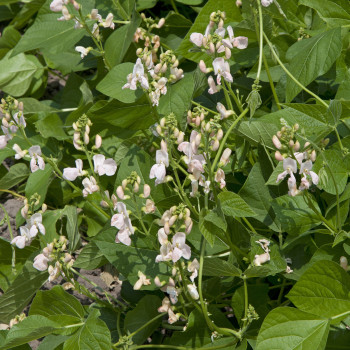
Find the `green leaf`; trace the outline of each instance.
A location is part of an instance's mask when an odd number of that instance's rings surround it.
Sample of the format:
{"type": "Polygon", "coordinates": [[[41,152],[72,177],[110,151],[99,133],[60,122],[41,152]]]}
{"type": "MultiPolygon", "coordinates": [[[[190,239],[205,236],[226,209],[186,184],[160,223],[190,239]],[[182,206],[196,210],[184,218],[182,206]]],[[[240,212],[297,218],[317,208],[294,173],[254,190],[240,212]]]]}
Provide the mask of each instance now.
{"type": "Polygon", "coordinates": [[[225,11],[226,15],[226,19],[227,23],[232,22],[240,22],[242,18],[240,11],[233,1],[221,0],[209,0],[199,13],[194,23],[185,37],[177,51],[178,54],[186,58],[199,63],[199,60],[203,59],[208,61],[208,55],[204,54],[200,51],[195,52],[191,50],[197,46],[191,43],[189,39],[191,34],[194,32],[204,33],[206,28],[209,23],[211,13],[218,10],[225,11]]]}
{"type": "Polygon", "coordinates": [[[255,213],[243,199],[237,194],[232,192],[226,191],[219,194],[218,197],[221,203],[221,208],[224,214],[228,216],[239,217],[248,217],[255,216],[255,213]]]}
{"type": "Polygon", "coordinates": [[[106,324],[99,317],[99,311],[94,308],[89,315],[84,325],[64,343],[63,350],[92,350],[90,349],[99,350],[110,350],[112,345],[110,332],[106,324]]]}
{"type": "MultiPolygon", "coordinates": [[[[108,38],[105,43],[104,50],[105,48],[105,57],[108,64],[112,67],[121,63],[130,45],[133,41],[133,37],[136,30],[141,22],[141,18],[138,13],[134,12],[134,15],[131,22],[115,30],[108,38]]],[[[127,72],[127,70],[124,71],[127,72]]]]}
{"type": "Polygon", "coordinates": [[[330,27],[334,27],[345,26],[350,24],[350,15],[349,2],[346,0],[299,0],[299,5],[304,5],[312,8],[317,11],[320,16],[330,27]]]}
{"type": "Polygon", "coordinates": [[[69,242],[69,251],[74,252],[78,245],[79,244],[80,236],[78,229],[78,225],[77,208],[74,206],[72,206],[66,205],[62,211],[62,216],[65,216],[67,219],[66,229],[69,242]]]}
{"type": "Polygon", "coordinates": [[[272,199],[273,201],[272,193],[266,185],[265,187],[265,181],[260,164],[256,163],[253,167],[245,183],[239,193],[242,198],[253,210],[256,214],[255,219],[263,223],[267,226],[276,231],[280,231],[280,226],[278,221],[272,208],[272,199]]]}
{"type": "Polygon", "coordinates": [[[110,71],[108,73],[101,82],[97,85],[96,89],[106,95],[124,103],[132,103],[138,100],[144,93],[143,88],[138,88],[137,90],[125,89],[121,89],[127,82],[127,75],[133,71],[134,63],[127,63],[123,63],[116,66],[110,71]]]}
{"type": "Polygon", "coordinates": [[[336,127],[342,114],[342,105],[340,101],[338,100],[331,100],[326,115],[329,123],[330,123],[336,127]]]}
{"type": "Polygon", "coordinates": [[[40,344],[37,350],[49,350],[47,349],[54,350],[59,349],[58,346],[63,343],[67,338],[67,336],[57,335],[49,335],[44,338],[44,339],[40,344]]]}
{"type": "Polygon", "coordinates": [[[93,241],[84,246],[77,258],[74,262],[74,267],[81,268],[89,270],[97,268],[108,263],[108,261],[104,256],[100,249],[96,246],[96,245],[93,241]]]}
{"type": "Polygon", "coordinates": [[[35,57],[36,63],[35,63],[24,54],[20,54],[10,58],[8,54],[1,62],[2,69],[0,73],[0,89],[9,94],[15,97],[24,95],[29,88],[31,84],[35,74],[38,72],[43,72],[43,67],[35,57]]]}
{"type": "Polygon", "coordinates": [[[41,338],[63,327],[62,325],[52,320],[40,315],[35,315],[27,317],[22,321],[11,328],[6,337],[5,342],[0,348],[2,350],[11,349],[15,346],[25,344],[33,340],[41,338]]]}
{"type": "Polygon", "coordinates": [[[329,330],[329,321],[293,308],[285,307],[281,307],[273,310],[268,314],[264,321],[258,336],[255,350],[269,350],[273,349],[296,350],[310,349],[317,350],[323,350],[326,343],[329,330]]]}
{"type": "Polygon", "coordinates": [[[45,138],[53,137],[54,138],[58,140],[65,140],[71,138],[71,137],[66,134],[63,128],[64,124],[60,117],[56,114],[50,114],[45,117],[45,118],[38,120],[35,124],[36,127],[38,132],[45,138]]]}
{"type": "Polygon", "coordinates": [[[350,277],[339,264],[332,261],[325,260],[321,260],[312,265],[301,277],[297,283],[293,287],[287,296],[293,303],[297,307],[303,311],[327,318],[336,318],[338,322],[345,318],[350,312],[350,277]]]}
{"type": "Polygon", "coordinates": [[[47,272],[41,272],[32,267],[33,261],[28,260],[24,266],[20,274],[19,274],[11,285],[1,297],[0,295],[0,322],[8,324],[11,319],[17,315],[21,313],[24,308],[30,301],[35,293],[47,280],[48,276],[47,272]]]}
{"type": "Polygon", "coordinates": [[[136,130],[145,129],[156,122],[155,116],[146,97],[139,98],[139,100],[132,104],[127,104],[114,100],[109,102],[105,101],[99,101],[88,111],[88,115],[94,124],[94,126],[102,130],[108,128],[108,124],[114,126],[136,130]]]}
{"type": "MultiPolygon", "coordinates": [[[[340,28],[337,28],[321,33],[309,39],[304,39],[294,44],[287,53],[287,58],[289,56],[290,63],[289,66],[289,70],[294,77],[302,84],[306,86],[319,76],[324,74],[328,71],[339,56],[341,52],[342,45],[340,28]],[[294,53],[292,55],[288,53],[294,53]]],[[[287,77],[286,92],[286,101],[289,102],[302,90],[290,77],[287,77]]]]}
{"type": "MultiPolygon", "coordinates": [[[[145,295],[137,304],[135,308],[127,313],[125,319],[124,326],[127,333],[132,333],[136,331],[146,323],[158,316],[159,316],[159,312],[157,310],[161,305],[162,301],[158,296],[152,295],[145,295]]],[[[161,324],[161,318],[159,317],[147,326],[133,336],[132,339],[135,344],[143,344],[146,340],[161,324]]]]}
{"type": "Polygon", "coordinates": [[[212,211],[210,212],[204,209],[199,213],[199,227],[200,231],[209,244],[213,247],[215,240],[215,236],[224,236],[224,229],[226,224],[222,218],[216,213],[212,211]]]}
{"type": "Polygon", "coordinates": [[[25,189],[25,194],[28,199],[32,194],[37,193],[41,196],[40,201],[39,205],[40,205],[44,202],[49,184],[51,179],[52,172],[52,168],[50,164],[46,164],[44,170],[40,170],[40,169],[35,172],[30,174],[27,181],[25,189]]]}
{"type": "Polygon", "coordinates": [[[83,307],[78,300],[73,296],[69,294],[60,286],[54,286],[51,290],[45,291],[38,291],[32,303],[29,311],[29,315],[41,315],[46,317],[53,316],[64,315],[68,315],[73,316],[79,320],[83,319],[85,313],[83,307]]]}
{"type": "Polygon", "coordinates": [[[7,174],[0,179],[0,189],[5,189],[5,190],[9,189],[23,181],[29,176],[29,170],[26,164],[22,163],[17,163],[12,166],[7,174]]]}
{"type": "MultiPolygon", "coordinates": [[[[281,225],[283,231],[287,231],[290,235],[299,235],[303,233],[320,224],[321,222],[319,218],[309,206],[306,202],[303,196],[298,196],[292,197],[288,195],[284,195],[275,199],[272,203],[272,206],[281,225]]],[[[312,202],[318,212],[320,210],[317,203],[313,200],[312,202]]]]}
{"type": "Polygon", "coordinates": [[[159,102],[158,111],[161,115],[167,116],[171,113],[175,114],[180,125],[183,130],[186,125],[186,115],[187,111],[191,106],[191,102],[194,89],[194,80],[192,74],[186,74],[184,78],[177,82],[169,86],[168,90],[166,95],[162,96],[159,102]]]}
{"type": "Polygon", "coordinates": [[[224,260],[217,258],[206,258],[204,261],[203,275],[208,276],[230,276],[237,277],[241,276],[242,272],[242,271],[235,266],[224,260]]]}
{"type": "Polygon", "coordinates": [[[340,194],[344,191],[347,181],[349,175],[350,161],[349,157],[344,158],[341,151],[339,150],[328,149],[323,152],[321,156],[318,157],[314,165],[312,170],[318,174],[320,178],[318,186],[321,189],[323,189],[327,192],[334,195],[338,192],[340,194]],[[323,165],[324,160],[327,162],[328,166],[323,165]],[[320,176],[322,170],[325,174],[325,176],[320,176]],[[334,179],[335,180],[331,179],[333,174],[334,179]],[[335,187],[336,184],[337,190],[335,187]]]}

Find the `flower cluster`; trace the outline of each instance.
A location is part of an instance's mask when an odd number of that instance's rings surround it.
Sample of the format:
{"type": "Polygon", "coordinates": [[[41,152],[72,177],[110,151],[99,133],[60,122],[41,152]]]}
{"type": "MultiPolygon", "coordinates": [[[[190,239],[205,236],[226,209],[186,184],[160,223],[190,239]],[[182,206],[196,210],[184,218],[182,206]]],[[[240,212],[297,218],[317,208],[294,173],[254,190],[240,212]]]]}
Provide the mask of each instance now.
{"type": "Polygon", "coordinates": [[[46,230],[42,222],[42,214],[46,211],[47,207],[44,203],[40,212],[34,212],[34,208],[39,204],[40,198],[39,194],[34,194],[29,201],[25,198],[24,206],[21,210],[21,215],[27,220],[26,225],[20,227],[20,235],[12,239],[11,244],[15,244],[19,249],[23,249],[26,246],[30,245],[32,241],[37,235],[39,232],[45,236],[46,230]]]}
{"type": "Polygon", "coordinates": [[[143,22],[145,23],[146,29],[142,28],[137,29],[134,36],[134,41],[138,43],[140,39],[144,41],[144,47],[137,49],[136,53],[138,57],[132,72],[127,77],[127,83],[123,86],[123,90],[127,88],[132,90],[136,90],[139,84],[145,91],[147,91],[152,104],[158,106],[161,95],[165,95],[167,92],[167,84],[175,82],[183,78],[183,70],[178,68],[179,62],[171,49],[161,53],[158,58],[157,53],[160,46],[160,39],[158,35],[152,35],[150,32],[152,28],[159,28],[163,25],[165,20],[161,19],[156,25],[153,20],[142,15],[143,22]]]}
{"type": "Polygon", "coordinates": [[[310,143],[306,142],[303,148],[303,152],[299,152],[300,148],[300,144],[298,140],[295,140],[295,134],[299,128],[298,123],[291,127],[283,120],[282,121],[283,126],[272,139],[274,146],[278,149],[275,153],[275,158],[279,161],[283,161],[283,172],[278,175],[276,182],[282,181],[285,177],[289,175],[288,180],[288,187],[289,189],[288,194],[291,196],[295,196],[304,190],[308,190],[312,184],[317,185],[319,181],[318,175],[312,171],[313,162],[316,160],[316,152],[311,147],[310,143]],[[298,171],[299,167],[299,173],[302,177],[300,182],[299,189],[297,186],[297,181],[295,175],[298,171]]]}
{"type": "Polygon", "coordinates": [[[208,73],[213,71],[216,76],[216,85],[212,76],[209,76],[208,80],[209,88],[208,93],[213,94],[219,91],[221,87],[221,79],[223,78],[226,82],[231,83],[233,82],[233,78],[230,72],[230,67],[227,61],[231,56],[233,48],[244,49],[248,46],[248,38],[240,36],[235,37],[231,25],[224,29],[224,23],[226,16],[225,12],[218,11],[211,13],[209,23],[207,26],[204,34],[200,33],[192,33],[190,37],[190,41],[209,55],[213,57],[212,68],[208,68],[203,60],[200,61],[199,66],[200,70],[204,73],[208,73]]]}
{"type": "Polygon", "coordinates": [[[68,239],[64,236],[60,236],[60,239],[54,239],[54,241],[46,246],[39,255],[37,255],[34,259],[33,267],[40,271],[48,270],[49,276],[48,282],[53,281],[58,278],[63,271],[63,267],[68,269],[72,266],[74,261],[72,257],[69,253],[65,252],[68,244],[68,239]]]}

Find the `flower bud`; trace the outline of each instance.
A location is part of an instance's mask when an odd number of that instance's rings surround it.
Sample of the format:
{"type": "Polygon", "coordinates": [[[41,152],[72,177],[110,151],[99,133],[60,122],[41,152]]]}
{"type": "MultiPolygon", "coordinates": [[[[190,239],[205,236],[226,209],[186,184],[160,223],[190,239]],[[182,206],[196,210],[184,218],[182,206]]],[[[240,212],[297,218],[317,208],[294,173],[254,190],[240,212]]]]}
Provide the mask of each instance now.
{"type": "Polygon", "coordinates": [[[42,205],[42,213],[43,213],[47,210],[47,206],[44,202],[42,205]]]}
{"type": "Polygon", "coordinates": [[[203,136],[199,133],[198,133],[195,138],[195,145],[198,147],[199,146],[201,141],[201,136],[203,136]]]}
{"type": "Polygon", "coordinates": [[[165,18],[161,18],[158,23],[157,26],[158,29],[162,27],[163,26],[165,22],[165,18]]]}
{"type": "Polygon", "coordinates": [[[147,184],[145,184],[143,188],[143,192],[144,198],[148,198],[150,196],[151,190],[150,186],[147,184]]]}
{"type": "Polygon", "coordinates": [[[219,140],[215,139],[212,145],[212,149],[213,151],[217,151],[220,145],[220,144],[219,140]]]}
{"type": "Polygon", "coordinates": [[[199,295],[196,287],[194,284],[189,284],[187,285],[188,291],[191,297],[195,300],[199,299],[199,295]]]}
{"type": "Polygon", "coordinates": [[[104,200],[103,199],[100,203],[101,207],[105,208],[109,208],[109,204],[104,200]]]}
{"type": "Polygon", "coordinates": [[[87,146],[89,143],[89,137],[88,133],[85,132],[84,135],[84,142],[87,146]]]}
{"type": "Polygon", "coordinates": [[[304,145],[304,149],[308,148],[310,146],[310,142],[306,142],[304,145]]]}
{"type": "Polygon", "coordinates": [[[168,221],[164,223],[164,232],[167,234],[171,233],[170,232],[170,226],[168,221]]]}
{"type": "Polygon", "coordinates": [[[100,135],[98,133],[95,137],[95,148],[98,149],[101,147],[102,143],[102,139],[100,135]]]}
{"type": "Polygon", "coordinates": [[[230,48],[226,47],[225,48],[225,57],[226,59],[230,59],[231,55],[231,51],[230,48]]]}
{"type": "Polygon", "coordinates": [[[215,47],[213,43],[211,42],[210,41],[209,48],[210,53],[215,53],[215,47]]]}
{"type": "Polygon", "coordinates": [[[316,152],[314,149],[311,153],[310,158],[312,162],[315,162],[316,160],[316,152]]]}
{"type": "Polygon", "coordinates": [[[155,212],[156,208],[154,203],[151,199],[147,199],[146,201],[146,205],[144,209],[144,211],[146,214],[153,213],[155,212]]]}
{"type": "Polygon", "coordinates": [[[161,282],[158,276],[157,275],[154,279],[154,282],[157,287],[162,287],[163,284],[161,282]]]}
{"type": "Polygon", "coordinates": [[[277,149],[281,149],[282,145],[279,139],[276,135],[273,135],[273,136],[272,140],[274,145],[277,149]]]}
{"type": "Polygon", "coordinates": [[[174,224],[177,219],[177,215],[173,215],[169,220],[169,225],[170,227],[174,225],[174,224]]]}
{"type": "Polygon", "coordinates": [[[294,126],[294,130],[296,131],[299,130],[299,124],[296,123],[294,126]]]}
{"type": "Polygon", "coordinates": [[[224,167],[229,161],[230,156],[232,152],[231,149],[227,148],[226,148],[223,153],[220,159],[220,163],[223,164],[224,167]]]}
{"type": "Polygon", "coordinates": [[[75,142],[81,141],[80,140],[80,133],[78,132],[74,132],[73,139],[75,142]]]}
{"type": "Polygon", "coordinates": [[[173,132],[173,135],[176,139],[178,137],[179,133],[179,129],[177,128],[175,128],[173,132]]]}
{"type": "Polygon", "coordinates": [[[128,181],[129,180],[125,179],[122,181],[122,186],[123,190],[127,187],[128,183],[128,181]]]}
{"type": "Polygon", "coordinates": [[[216,138],[220,141],[223,137],[223,130],[221,129],[219,129],[217,133],[216,138]]]}
{"type": "Polygon", "coordinates": [[[136,193],[139,191],[139,183],[135,182],[133,186],[133,192],[136,193]]]}
{"type": "Polygon", "coordinates": [[[289,142],[289,147],[293,148],[294,146],[294,142],[295,141],[291,140],[289,142]]]}
{"type": "Polygon", "coordinates": [[[348,261],[346,257],[342,256],[340,258],[340,266],[346,271],[348,271],[348,261]]]}
{"type": "Polygon", "coordinates": [[[177,141],[178,144],[184,141],[184,132],[180,131],[178,136],[177,141]]]}
{"type": "Polygon", "coordinates": [[[124,191],[122,186],[118,186],[116,192],[116,193],[119,198],[123,200],[125,198],[124,191]]]}
{"type": "Polygon", "coordinates": [[[158,134],[159,135],[163,134],[162,133],[162,129],[160,125],[157,125],[156,127],[156,131],[158,134]]]}
{"type": "Polygon", "coordinates": [[[205,62],[202,60],[200,60],[199,65],[200,70],[204,73],[207,73],[207,68],[205,62]]]}
{"type": "Polygon", "coordinates": [[[299,151],[300,147],[300,145],[299,141],[296,141],[293,148],[294,151],[299,151]]]}
{"type": "Polygon", "coordinates": [[[275,159],[278,161],[283,161],[284,157],[282,155],[279,151],[276,151],[275,154],[275,159]]]}
{"type": "Polygon", "coordinates": [[[165,62],[162,66],[161,70],[160,71],[161,73],[165,73],[167,70],[167,65],[165,62]]]}
{"type": "Polygon", "coordinates": [[[90,126],[87,124],[85,127],[85,133],[89,134],[90,132],[90,126]]]}

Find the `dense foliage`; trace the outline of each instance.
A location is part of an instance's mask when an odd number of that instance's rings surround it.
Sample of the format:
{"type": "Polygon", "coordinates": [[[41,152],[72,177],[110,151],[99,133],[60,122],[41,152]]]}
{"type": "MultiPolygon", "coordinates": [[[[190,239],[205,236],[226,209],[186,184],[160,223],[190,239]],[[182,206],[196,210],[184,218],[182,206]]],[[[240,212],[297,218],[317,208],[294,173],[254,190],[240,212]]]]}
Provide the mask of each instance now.
{"type": "Polygon", "coordinates": [[[8,225],[11,239],[0,238],[0,350],[13,349],[28,350],[30,340],[41,339],[40,349],[220,349],[347,349],[350,339],[349,217],[350,187],[348,180],[350,165],[350,3],[346,0],[76,0],[0,0],[0,75],[2,131],[0,135],[0,196],[13,196],[24,202],[16,217],[17,233],[11,229],[9,214],[1,203],[2,223],[8,225]],[[113,280],[113,267],[122,283],[118,299],[89,280],[80,270],[108,271],[113,280]],[[72,291],[88,296],[90,304],[82,305],[72,291]],[[52,282],[50,289],[40,289],[47,281],[52,282]],[[77,281],[85,278],[91,288],[77,281]]]}

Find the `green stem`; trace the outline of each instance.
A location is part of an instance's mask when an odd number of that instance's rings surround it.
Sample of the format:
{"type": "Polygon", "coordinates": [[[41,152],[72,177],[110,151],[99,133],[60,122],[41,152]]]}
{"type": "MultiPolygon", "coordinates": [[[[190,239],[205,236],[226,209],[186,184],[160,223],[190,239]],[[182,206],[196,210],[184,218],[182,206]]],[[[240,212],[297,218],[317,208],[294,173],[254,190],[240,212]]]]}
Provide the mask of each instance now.
{"type": "Polygon", "coordinates": [[[167,314],[168,313],[164,312],[156,316],[155,317],[144,324],[139,328],[128,336],[130,338],[131,338],[136,334],[148,326],[152,323],[159,318],[160,318],[167,314]]]}
{"type": "Polygon", "coordinates": [[[233,122],[225,134],[220,144],[220,146],[217,153],[213,163],[212,166],[212,171],[214,171],[217,164],[219,160],[224,147],[225,147],[225,144],[230,134],[234,128],[243,117],[249,112],[249,108],[246,108],[238,117],[237,119],[233,121],[233,122]]]}
{"type": "Polygon", "coordinates": [[[230,84],[226,84],[228,85],[228,89],[236,104],[240,112],[243,112],[243,107],[241,101],[239,100],[234,92],[231,87],[230,84]]]}
{"type": "MultiPolygon", "coordinates": [[[[155,349],[162,349],[187,350],[207,350],[208,348],[209,347],[195,347],[197,348],[179,346],[169,345],[162,345],[150,344],[148,345],[140,345],[132,346],[129,348],[130,350],[143,349],[148,349],[146,348],[155,349]]],[[[214,346],[211,346],[209,349],[215,350],[220,349],[229,348],[234,345],[238,343],[238,339],[226,344],[214,346]]]]}
{"type": "Polygon", "coordinates": [[[222,80],[222,85],[224,92],[226,103],[229,109],[229,110],[233,110],[233,107],[232,102],[229,95],[228,91],[226,87],[226,83],[228,86],[228,84],[223,78],[222,80]]]}
{"type": "Polygon", "coordinates": [[[247,328],[248,320],[248,310],[249,306],[248,301],[248,296],[247,279],[245,275],[243,276],[244,288],[244,320],[242,329],[246,329],[247,328]]]}
{"type": "Polygon", "coordinates": [[[261,71],[262,66],[263,54],[263,20],[262,13],[261,4],[260,0],[257,0],[258,9],[259,17],[259,57],[257,74],[255,82],[255,84],[259,84],[261,71]]]}
{"type": "Polygon", "coordinates": [[[171,6],[172,4],[173,9],[177,15],[178,13],[179,15],[179,12],[176,5],[174,0],[170,0],[171,2],[171,6]]]}
{"type": "Polygon", "coordinates": [[[272,92],[278,109],[281,110],[280,102],[278,97],[276,91],[273,80],[272,81],[272,76],[271,76],[267,60],[266,59],[264,52],[263,55],[263,59],[264,65],[269,81],[272,92]]]}
{"type": "Polygon", "coordinates": [[[328,104],[315,94],[311,91],[308,89],[295,78],[285,66],[282,62],[279,57],[275,51],[273,46],[272,44],[267,37],[265,33],[263,33],[264,38],[268,45],[269,45],[271,52],[281,67],[290,78],[301,88],[312,96],[323,105],[328,108],[329,107],[328,104]]]}
{"type": "Polygon", "coordinates": [[[218,114],[218,112],[210,109],[201,105],[201,104],[196,102],[192,100],[191,99],[191,103],[204,109],[205,110],[214,114],[218,114]]]}

